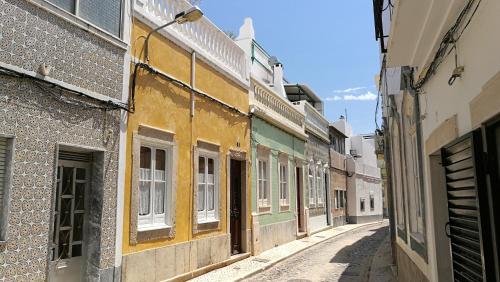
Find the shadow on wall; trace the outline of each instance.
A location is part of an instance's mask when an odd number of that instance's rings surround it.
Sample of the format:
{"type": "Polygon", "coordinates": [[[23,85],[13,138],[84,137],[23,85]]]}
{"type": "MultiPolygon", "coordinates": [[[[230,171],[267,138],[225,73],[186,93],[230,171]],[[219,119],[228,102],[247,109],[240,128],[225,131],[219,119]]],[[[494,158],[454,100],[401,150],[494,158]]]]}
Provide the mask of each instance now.
{"type": "Polygon", "coordinates": [[[346,264],[347,266],[340,276],[338,281],[367,281],[368,277],[368,273],[372,260],[372,258],[381,244],[388,235],[389,233],[389,227],[387,226],[382,228],[372,229],[369,231],[374,232],[371,236],[366,236],[352,244],[346,246],[336,253],[336,254],[330,261],[330,263],[337,263],[346,264]]]}

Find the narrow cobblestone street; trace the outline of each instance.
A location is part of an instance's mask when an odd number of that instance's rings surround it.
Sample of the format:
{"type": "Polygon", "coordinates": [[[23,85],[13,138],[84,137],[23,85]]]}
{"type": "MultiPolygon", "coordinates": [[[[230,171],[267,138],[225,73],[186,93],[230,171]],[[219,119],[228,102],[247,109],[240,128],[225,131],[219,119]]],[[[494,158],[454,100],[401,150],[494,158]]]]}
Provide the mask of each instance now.
{"type": "MultiPolygon", "coordinates": [[[[389,229],[386,222],[378,226],[368,226],[351,231],[321,243],[281,262],[269,269],[244,281],[357,281],[368,281],[370,268],[373,258],[381,246],[389,235],[389,229]]],[[[390,279],[382,279],[385,281],[390,281],[390,279]]]]}

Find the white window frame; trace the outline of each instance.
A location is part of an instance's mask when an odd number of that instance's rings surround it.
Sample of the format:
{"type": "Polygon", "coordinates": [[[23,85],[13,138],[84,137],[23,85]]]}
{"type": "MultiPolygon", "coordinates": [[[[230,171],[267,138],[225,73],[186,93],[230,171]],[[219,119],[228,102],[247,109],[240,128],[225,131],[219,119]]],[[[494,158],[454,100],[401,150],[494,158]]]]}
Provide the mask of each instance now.
{"type": "Polygon", "coordinates": [[[288,161],[288,157],[286,155],[279,158],[278,163],[278,172],[279,192],[279,196],[280,210],[282,211],[289,210],[290,202],[290,177],[288,161]],[[283,197],[284,193],[286,197],[283,197]]]}
{"type": "MultiPolygon", "coordinates": [[[[146,215],[140,215],[140,202],[138,204],[138,212],[137,231],[143,231],[166,228],[172,227],[172,202],[176,199],[172,199],[172,179],[173,157],[173,144],[169,142],[158,141],[154,141],[149,138],[141,137],[139,151],[140,155],[140,148],[146,147],[151,149],[151,166],[152,174],[151,172],[150,199],[150,214],[146,215]],[[160,214],[154,214],[155,206],[154,207],[155,193],[155,183],[157,182],[155,178],[156,154],[156,150],[164,150],[166,154],[165,159],[165,186],[164,213],[160,214]]],[[[139,166],[138,181],[139,186],[141,181],[145,181],[140,179],[140,168],[139,166]]],[[[140,201],[140,193],[137,200],[140,201]]],[[[139,187],[135,187],[135,189],[139,189],[139,187]]]]}
{"type": "Polygon", "coordinates": [[[324,181],[325,182],[323,178],[323,169],[319,164],[316,168],[315,179],[316,177],[316,190],[317,188],[316,194],[317,200],[316,200],[319,207],[323,207],[325,203],[324,195],[325,193],[324,181]]]}
{"type": "Polygon", "coordinates": [[[316,180],[315,174],[316,176],[315,167],[313,164],[309,164],[308,169],[308,180],[309,200],[309,206],[311,207],[315,207],[316,205],[316,197],[317,199],[316,192],[317,192],[316,188],[316,184],[315,178],[316,180]]]}
{"type": "Polygon", "coordinates": [[[340,206],[341,209],[345,209],[346,205],[345,207],[346,201],[346,191],[344,190],[340,190],[340,194],[341,198],[340,196],[341,201],[340,206]]]}
{"type": "MultiPolygon", "coordinates": [[[[34,2],[37,2],[44,7],[43,8],[48,10],[53,13],[62,18],[77,25],[87,29],[91,27],[96,31],[98,35],[105,37],[105,39],[112,42],[119,41],[123,42],[124,32],[124,28],[126,16],[125,12],[130,4],[127,4],[127,1],[120,1],[120,20],[118,30],[119,35],[107,30],[99,24],[92,21],[83,17],[79,12],[80,8],[78,7],[79,1],[75,0],[71,0],[75,3],[75,11],[69,11],[60,6],[56,3],[49,0],[34,0],[34,2]]],[[[130,5],[134,5],[133,3],[130,5]]]]}
{"type": "Polygon", "coordinates": [[[335,197],[334,201],[335,209],[340,209],[341,207],[341,190],[336,189],[335,192],[335,197]]]}
{"type": "Polygon", "coordinates": [[[257,174],[257,204],[258,208],[270,209],[272,204],[271,198],[270,179],[270,171],[271,173],[270,166],[271,168],[269,154],[267,153],[265,154],[260,154],[257,158],[256,164],[257,174]],[[261,184],[266,192],[267,198],[261,198],[261,184]],[[262,163],[266,163],[265,171],[266,169],[266,178],[262,178],[263,171],[262,163]]]}
{"type": "MultiPolygon", "coordinates": [[[[199,168],[199,158],[205,158],[205,174],[204,179],[207,179],[208,173],[208,159],[214,159],[214,206],[213,210],[208,210],[208,184],[205,180],[204,206],[204,210],[198,210],[198,202],[200,195],[198,191],[197,194],[196,208],[197,214],[197,221],[199,224],[204,223],[217,222],[219,221],[220,199],[220,156],[218,152],[211,151],[198,148],[198,155],[195,161],[197,162],[196,168],[199,168]]],[[[196,174],[197,180],[195,189],[199,189],[199,173],[196,169],[196,174]]]]}

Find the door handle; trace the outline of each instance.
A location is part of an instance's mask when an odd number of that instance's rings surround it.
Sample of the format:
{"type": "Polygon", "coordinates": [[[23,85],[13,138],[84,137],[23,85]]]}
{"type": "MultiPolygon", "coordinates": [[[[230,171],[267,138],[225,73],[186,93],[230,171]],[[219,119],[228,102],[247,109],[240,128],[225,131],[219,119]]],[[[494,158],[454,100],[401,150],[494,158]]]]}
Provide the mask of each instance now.
{"type": "Polygon", "coordinates": [[[445,227],[445,233],[448,238],[451,238],[450,223],[451,222],[448,222],[446,223],[444,229],[445,227]]]}

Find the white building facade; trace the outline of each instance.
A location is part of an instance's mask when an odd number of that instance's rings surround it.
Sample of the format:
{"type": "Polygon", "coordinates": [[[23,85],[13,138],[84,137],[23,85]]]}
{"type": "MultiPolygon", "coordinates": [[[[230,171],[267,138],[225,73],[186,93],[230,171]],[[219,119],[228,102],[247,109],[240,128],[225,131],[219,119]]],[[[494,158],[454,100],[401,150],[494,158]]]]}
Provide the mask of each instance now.
{"type": "Polygon", "coordinates": [[[380,170],[377,165],[377,158],[375,152],[374,139],[366,136],[358,135],[349,138],[350,146],[349,153],[347,159],[347,218],[349,223],[362,223],[381,220],[383,216],[383,207],[382,190],[380,170]]]}
{"type": "Polygon", "coordinates": [[[374,1],[377,34],[382,44],[382,75],[381,83],[386,153],[386,160],[391,168],[389,182],[393,200],[394,236],[393,242],[399,281],[500,281],[499,245],[500,211],[494,203],[499,198],[500,98],[500,41],[498,37],[487,35],[497,32],[500,21],[500,2],[491,0],[477,1],[401,1],[392,1],[389,9],[384,10],[389,1],[374,1]]]}

